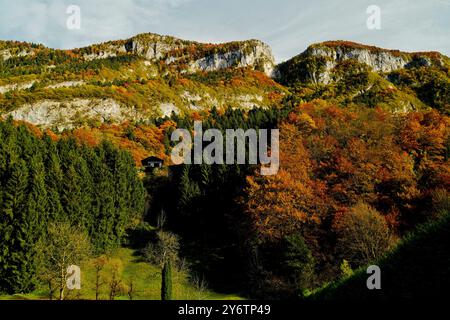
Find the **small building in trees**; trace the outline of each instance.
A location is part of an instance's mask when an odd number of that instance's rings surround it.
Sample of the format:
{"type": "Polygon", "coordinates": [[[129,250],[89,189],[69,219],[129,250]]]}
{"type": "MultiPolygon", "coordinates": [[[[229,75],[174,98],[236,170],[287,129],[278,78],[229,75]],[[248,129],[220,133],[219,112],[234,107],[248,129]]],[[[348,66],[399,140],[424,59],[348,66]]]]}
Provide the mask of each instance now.
{"type": "Polygon", "coordinates": [[[142,165],[144,166],[146,171],[151,171],[156,168],[162,168],[164,163],[165,162],[161,159],[157,157],[153,156],[151,156],[141,161],[142,165]]]}

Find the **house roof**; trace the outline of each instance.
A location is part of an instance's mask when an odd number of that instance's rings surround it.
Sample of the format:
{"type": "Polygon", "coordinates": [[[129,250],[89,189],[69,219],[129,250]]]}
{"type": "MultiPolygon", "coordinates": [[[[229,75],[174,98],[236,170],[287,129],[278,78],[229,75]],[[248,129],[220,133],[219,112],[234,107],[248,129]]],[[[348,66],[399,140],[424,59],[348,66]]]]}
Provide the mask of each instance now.
{"type": "Polygon", "coordinates": [[[150,157],[144,159],[140,162],[143,164],[150,162],[159,162],[163,163],[164,162],[163,160],[159,158],[154,156],[150,156],[150,157]]]}

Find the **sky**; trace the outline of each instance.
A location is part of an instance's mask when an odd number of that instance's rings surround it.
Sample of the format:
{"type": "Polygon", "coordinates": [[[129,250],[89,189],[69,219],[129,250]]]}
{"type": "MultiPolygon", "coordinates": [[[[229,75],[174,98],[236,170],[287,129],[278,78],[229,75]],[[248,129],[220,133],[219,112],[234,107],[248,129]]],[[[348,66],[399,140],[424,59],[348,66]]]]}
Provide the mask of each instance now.
{"type": "Polygon", "coordinates": [[[52,0],[0,0],[0,40],[16,40],[40,43],[52,48],[69,49],[109,40],[124,39],[140,33],[149,32],[175,36],[183,39],[216,43],[236,40],[257,39],[264,41],[271,46],[277,62],[282,62],[304,51],[310,44],[328,40],[348,40],[381,47],[406,51],[438,51],[450,57],[450,0],[338,0],[332,1],[312,0],[52,0]],[[77,5],[80,9],[80,29],[68,29],[67,24],[68,15],[67,8],[71,5],[77,5]],[[366,12],[370,4],[380,7],[380,29],[368,29],[366,22],[371,14],[366,12]]]}

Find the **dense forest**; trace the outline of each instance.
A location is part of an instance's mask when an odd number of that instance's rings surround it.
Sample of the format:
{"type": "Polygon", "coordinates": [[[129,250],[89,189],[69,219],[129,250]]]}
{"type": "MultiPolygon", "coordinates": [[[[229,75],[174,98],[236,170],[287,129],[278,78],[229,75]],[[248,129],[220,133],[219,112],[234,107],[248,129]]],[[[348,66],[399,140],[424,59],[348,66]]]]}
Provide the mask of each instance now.
{"type": "Polygon", "coordinates": [[[39,249],[45,234],[63,222],[85,235],[91,245],[91,256],[98,256],[122,245],[132,245],[150,262],[166,270],[172,261],[177,269],[181,260],[185,260],[192,278],[203,277],[210,287],[219,292],[239,292],[244,296],[273,299],[306,297],[329,282],[352,274],[354,270],[382,258],[420,224],[432,221],[448,214],[449,148],[448,118],[435,110],[397,114],[375,108],[343,108],[322,100],[299,103],[287,98],[282,108],[220,111],[216,109],[187,116],[172,115],[150,124],[131,123],[114,129],[113,135],[136,141],[144,129],[154,137],[154,143],[167,157],[172,146],[170,136],[175,128],[192,128],[194,120],[201,120],[205,129],[214,127],[223,130],[231,128],[280,128],[281,169],[276,176],[260,176],[257,165],[188,165],[172,166],[151,172],[143,179],[139,178],[131,154],[99,139],[93,141],[91,129],[78,129],[58,135],[8,120],[1,123],[2,221],[2,291],[7,292],[25,292],[33,289],[42,264],[39,249]],[[159,252],[164,251],[173,246],[173,259],[161,261],[159,252]]]}
{"type": "MultiPolygon", "coordinates": [[[[138,178],[133,159],[127,152],[121,151],[109,143],[105,142],[93,148],[78,144],[70,138],[54,141],[47,135],[38,136],[23,125],[17,125],[10,119],[0,123],[0,210],[1,214],[0,227],[0,291],[10,293],[31,291],[37,283],[41,265],[47,257],[38,255],[38,243],[46,241],[52,225],[67,225],[77,228],[77,232],[86,235],[91,246],[91,252],[99,254],[120,246],[124,239],[127,229],[140,221],[143,210],[145,194],[142,181],[138,178]]],[[[68,235],[74,231],[66,228],[68,235]]]]}
{"type": "MultiPolygon", "coordinates": [[[[312,44],[305,52],[277,66],[268,46],[254,40],[221,44],[204,44],[151,34],[143,35],[72,50],[53,50],[40,45],[0,40],[0,256],[0,295],[44,299],[62,298],[83,299],[203,299],[207,298],[326,299],[357,296],[368,265],[376,264],[390,272],[386,279],[392,279],[405,270],[404,286],[414,285],[407,277],[437,280],[426,273],[444,276],[437,268],[448,270],[448,246],[432,244],[447,239],[450,180],[450,59],[436,52],[408,53],[341,41],[312,44]],[[194,130],[194,121],[201,121],[203,129],[280,129],[280,169],[276,175],[262,176],[259,165],[175,165],[171,162],[172,134],[176,129],[194,130]],[[72,264],[82,266],[83,288],[76,294],[66,291],[66,267],[72,264]],[[143,168],[142,160],[150,156],[159,158],[165,165],[159,169],[143,168]],[[418,267],[405,271],[409,263],[417,263],[418,267]]],[[[435,288],[435,296],[442,287],[422,281],[413,291],[392,280],[393,286],[383,297],[412,295],[435,288]]]]}
{"type": "MultiPolygon", "coordinates": [[[[418,225],[445,215],[448,210],[449,152],[448,118],[435,111],[395,114],[379,109],[341,108],[320,99],[293,107],[288,101],[283,109],[255,110],[250,112],[228,111],[220,115],[214,109],[202,119],[204,125],[213,124],[217,128],[280,128],[281,169],[276,176],[260,176],[254,165],[191,165],[171,167],[169,177],[150,176],[153,200],[150,214],[155,222],[162,211],[171,229],[182,236],[182,251],[192,260],[197,271],[206,274],[211,284],[223,290],[241,290],[252,296],[263,298],[286,298],[307,295],[309,291],[342,276],[343,268],[351,271],[381,258],[418,225]]],[[[172,121],[183,127],[192,127],[192,120],[173,116],[172,121]]]]}

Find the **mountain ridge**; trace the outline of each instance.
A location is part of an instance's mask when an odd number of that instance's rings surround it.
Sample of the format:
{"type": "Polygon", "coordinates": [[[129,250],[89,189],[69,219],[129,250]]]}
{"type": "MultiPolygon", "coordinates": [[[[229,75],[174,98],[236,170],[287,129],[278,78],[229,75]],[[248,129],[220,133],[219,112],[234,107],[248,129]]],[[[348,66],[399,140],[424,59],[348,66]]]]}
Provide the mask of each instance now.
{"type": "MultiPolygon", "coordinates": [[[[407,52],[398,50],[388,49],[363,44],[349,41],[337,40],[333,40],[312,44],[304,51],[298,55],[278,65],[278,68],[282,70],[285,65],[291,66],[291,62],[295,62],[295,60],[311,57],[324,58],[325,72],[326,73],[332,69],[340,62],[351,59],[356,59],[359,63],[364,63],[371,67],[375,72],[389,72],[415,65],[430,66],[450,66],[450,59],[444,55],[436,51],[422,52],[407,52]]],[[[324,74],[320,80],[312,76],[312,80],[317,83],[320,82],[325,84],[329,84],[331,80],[329,76],[324,74]]]]}
{"type": "Polygon", "coordinates": [[[134,54],[149,60],[155,60],[164,59],[166,63],[171,64],[181,58],[180,54],[189,54],[198,59],[193,61],[186,72],[207,71],[214,71],[231,66],[244,67],[254,67],[268,75],[272,73],[275,66],[275,61],[270,46],[259,40],[253,39],[213,44],[180,39],[172,36],[160,35],[152,33],[142,33],[127,39],[109,41],[78,48],[66,50],[49,48],[39,44],[16,41],[0,41],[0,55],[4,61],[16,57],[34,56],[37,50],[45,49],[56,52],[68,54],[89,61],[134,54]],[[15,51],[16,55],[10,51],[15,51]],[[228,63],[224,61],[228,58],[228,63]]]}
{"type": "Polygon", "coordinates": [[[294,100],[329,99],[339,104],[361,104],[405,112],[435,107],[447,113],[450,90],[450,59],[444,55],[436,52],[416,52],[411,53],[381,48],[348,41],[327,41],[310,45],[305,51],[289,60],[277,65],[270,46],[259,40],[236,41],[216,44],[196,42],[152,33],[143,33],[127,39],[110,41],[70,50],[51,49],[39,44],[14,41],[0,41],[0,114],[46,127],[64,129],[107,122],[138,121],[168,116],[174,113],[190,113],[208,110],[213,107],[249,109],[279,106],[286,97],[295,96],[294,100]]]}

